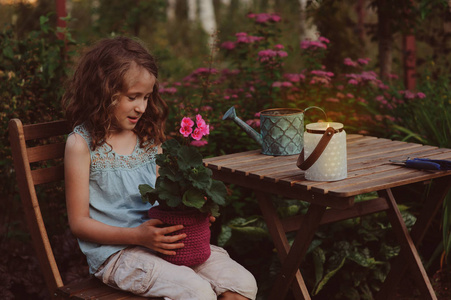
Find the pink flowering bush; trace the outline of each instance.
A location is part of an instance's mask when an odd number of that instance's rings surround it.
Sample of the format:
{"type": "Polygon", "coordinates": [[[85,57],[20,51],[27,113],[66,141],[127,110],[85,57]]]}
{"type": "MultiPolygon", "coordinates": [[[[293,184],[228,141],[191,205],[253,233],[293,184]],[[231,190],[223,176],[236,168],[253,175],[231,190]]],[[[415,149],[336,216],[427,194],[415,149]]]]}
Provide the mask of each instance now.
{"type": "MultiPolygon", "coordinates": [[[[406,91],[395,85],[397,77],[394,73],[390,75],[391,82],[383,82],[372,68],[372,62],[369,58],[349,57],[344,58],[340,69],[330,70],[324,62],[328,52],[333,45],[327,37],[320,36],[315,39],[301,41],[298,45],[284,45],[279,41],[281,17],[277,14],[257,14],[251,13],[246,16],[253,23],[254,29],[247,32],[240,31],[230,39],[219,43],[220,54],[210,56],[209,66],[196,69],[179,82],[164,83],[160,85],[160,93],[176,107],[169,120],[178,120],[185,115],[202,114],[215,130],[207,142],[196,142],[195,144],[202,147],[204,153],[214,155],[246,149],[254,145],[242,132],[231,124],[222,122],[221,116],[231,105],[235,106],[239,117],[256,128],[258,124],[254,114],[266,108],[283,107],[294,107],[304,109],[310,106],[319,106],[326,111],[328,120],[344,123],[348,132],[358,133],[389,137],[401,133],[394,125],[402,121],[398,114],[405,105],[416,99],[421,100],[428,96],[422,91],[406,91]],[[287,66],[285,61],[295,53],[295,46],[299,49],[299,64],[295,66],[287,66]],[[223,60],[219,64],[213,60],[223,60]]],[[[187,135],[194,133],[195,138],[201,137],[192,126],[182,126],[180,133],[187,135]]],[[[311,110],[305,116],[306,122],[313,121],[323,117],[311,110]]],[[[179,126],[175,121],[170,127],[175,133],[179,126]]]]}

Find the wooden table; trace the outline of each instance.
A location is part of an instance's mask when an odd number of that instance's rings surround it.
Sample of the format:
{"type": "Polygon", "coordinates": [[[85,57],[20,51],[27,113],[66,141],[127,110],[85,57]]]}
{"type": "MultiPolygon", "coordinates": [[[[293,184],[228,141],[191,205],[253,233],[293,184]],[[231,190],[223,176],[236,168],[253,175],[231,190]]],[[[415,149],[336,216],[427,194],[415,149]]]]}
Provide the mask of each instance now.
{"type": "Polygon", "coordinates": [[[307,251],[309,245],[319,225],[378,212],[385,211],[401,246],[401,253],[393,263],[389,274],[381,291],[377,294],[378,299],[390,299],[400,280],[408,268],[425,299],[437,299],[416,249],[416,245],[420,244],[432,220],[441,207],[443,200],[451,186],[451,171],[430,171],[413,169],[389,163],[390,158],[399,160],[418,157],[451,160],[451,149],[440,148],[361,135],[347,135],[348,178],[343,180],[332,182],[317,182],[305,180],[303,171],[296,167],[297,155],[289,156],[272,156],[262,155],[260,150],[256,150],[215,157],[204,160],[205,165],[213,171],[213,178],[254,190],[282,264],[282,269],[276,280],[268,299],[284,299],[291,286],[296,299],[311,299],[300,272],[299,267],[307,251]],[[424,202],[422,211],[410,233],[408,231],[395,202],[391,189],[413,183],[432,181],[432,187],[428,197],[424,202]],[[272,202],[269,198],[269,193],[310,202],[307,214],[283,220],[279,218],[272,202]],[[362,202],[354,203],[354,196],[369,192],[377,192],[379,198],[362,202]],[[297,231],[294,242],[290,248],[286,236],[286,232],[297,231]]]}

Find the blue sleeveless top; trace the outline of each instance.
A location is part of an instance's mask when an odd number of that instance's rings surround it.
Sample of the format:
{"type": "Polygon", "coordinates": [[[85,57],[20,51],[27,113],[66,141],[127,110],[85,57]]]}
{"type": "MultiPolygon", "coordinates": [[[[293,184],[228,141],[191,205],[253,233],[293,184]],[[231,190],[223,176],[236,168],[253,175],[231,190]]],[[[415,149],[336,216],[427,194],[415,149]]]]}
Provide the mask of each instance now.
{"type": "MultiPolygon", "coordinates": [[[[91,218],[106,224],[119,227],[137,227],[148,219],[147,213],[152,204],[142,202],[138,187],[141,184],[148,184],[154,188],[156,179],[156,167],[155,156],[157,152],[157,147],[140,148],[138,141],[131,155],[119,155],[106,143],[92,151],[91,147],[91,138],[84,125],[75,127],[71,134],[76,133],[83,137],[88,144],[91,160],[89,182],[89,212],[91,218]]],[[[130,245],[103,245],[78,239],[80,248],[87,258],[90,274],[95,273],[108,257],[130,245]]]]}

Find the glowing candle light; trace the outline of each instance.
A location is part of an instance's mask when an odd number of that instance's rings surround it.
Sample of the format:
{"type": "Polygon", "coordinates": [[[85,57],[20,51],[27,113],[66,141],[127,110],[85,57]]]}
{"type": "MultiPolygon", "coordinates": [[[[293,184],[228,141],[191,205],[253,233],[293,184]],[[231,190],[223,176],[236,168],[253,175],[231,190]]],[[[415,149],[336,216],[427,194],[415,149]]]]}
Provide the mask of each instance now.
{"type": "Polygon", "coordinates": [[[326,131],[327,127],[332,127],[334,130],[334,134],[321,155],[311,167],[305,171],[305,177],[307,180],[318,181],[334,181],[344,179],[347,177],[347,166],[346,143],[346,133],[343,128],[343,124],[334,122],[327,123],[323,122],[321,123],[311,123],[306,126],[306,130],[304,134],[304,158],[307,159],[313,151],[326,131]]]}

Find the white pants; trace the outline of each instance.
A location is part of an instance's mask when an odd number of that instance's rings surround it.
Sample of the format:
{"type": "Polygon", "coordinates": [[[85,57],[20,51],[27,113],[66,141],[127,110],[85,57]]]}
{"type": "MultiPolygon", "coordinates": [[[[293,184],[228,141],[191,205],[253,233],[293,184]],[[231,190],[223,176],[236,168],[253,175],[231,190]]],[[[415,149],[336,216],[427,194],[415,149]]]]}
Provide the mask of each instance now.
{"type": "Polygon", "coordinates": [[[168,262],[154,254],[151,250],[137,246],[127,248],[111,256],[94,275],[108,285],[118,289],[125,290],[144,297],[163,297],[176,300],[216,300],[218,296],[227,291],[236,292],[250,299],[255,299],[257,291],[256,281],[252,274],[239,264],[230,258],[227,252],[222,248],[211,245],[211,255],[207,261],[202,264],[192,267],[178,266],[168,262]]]}

